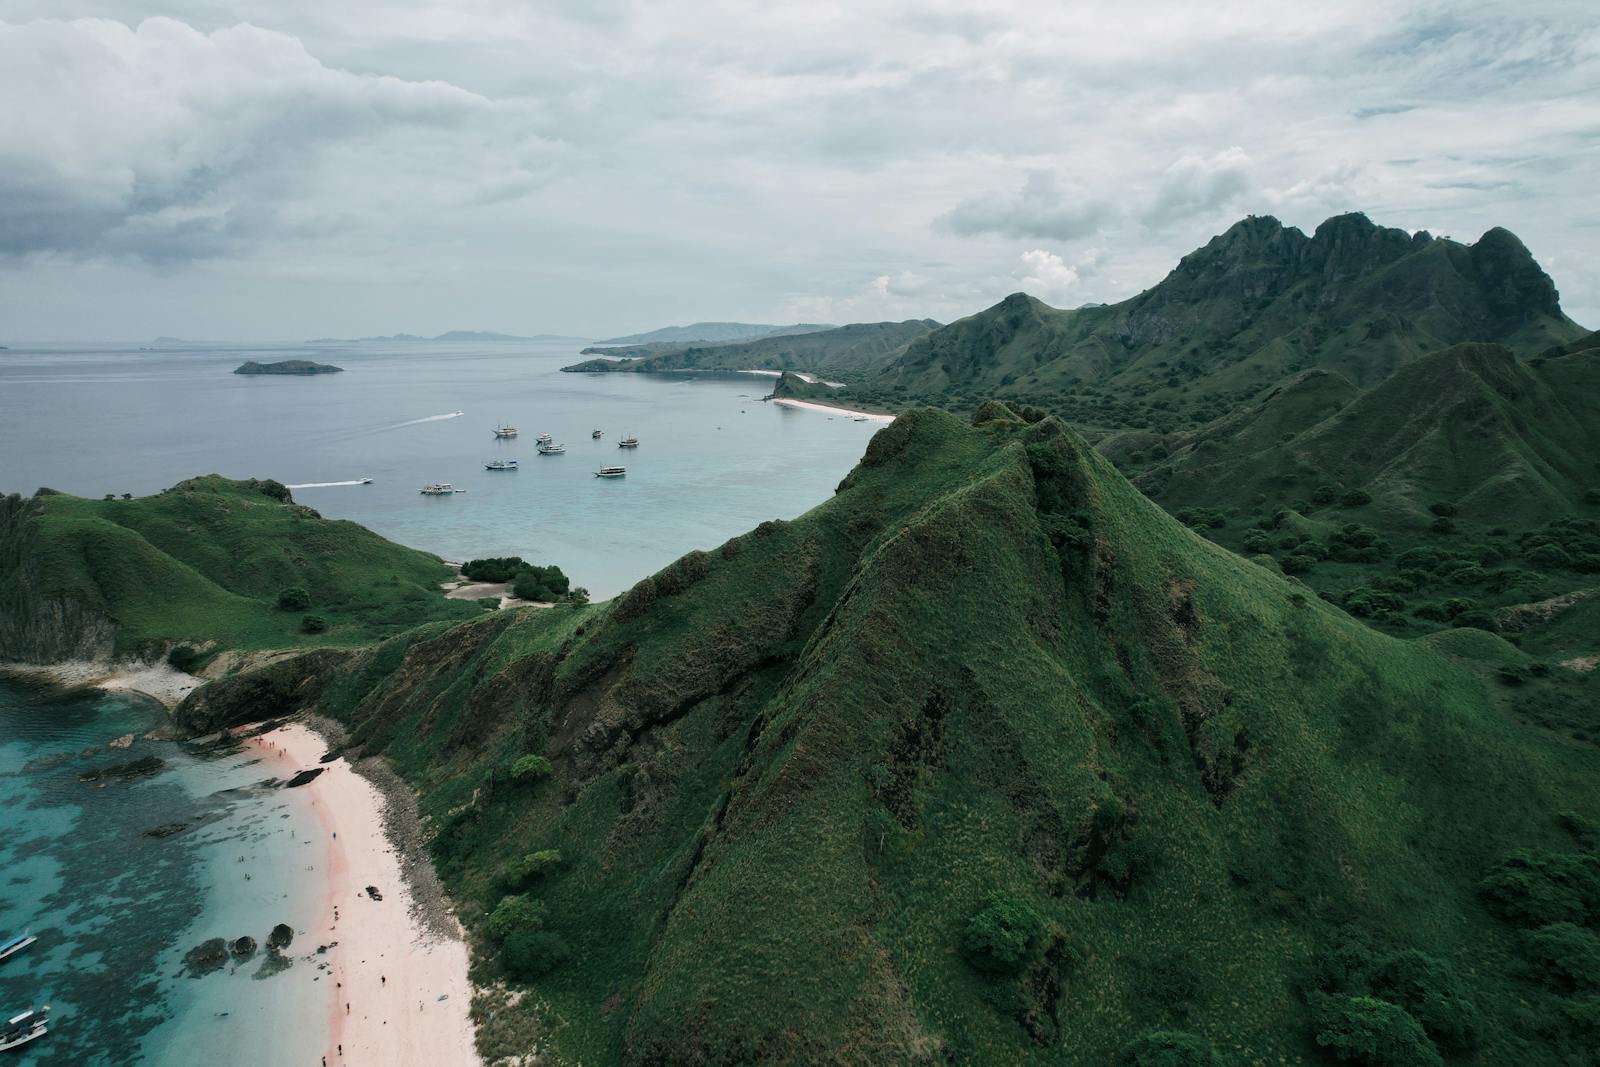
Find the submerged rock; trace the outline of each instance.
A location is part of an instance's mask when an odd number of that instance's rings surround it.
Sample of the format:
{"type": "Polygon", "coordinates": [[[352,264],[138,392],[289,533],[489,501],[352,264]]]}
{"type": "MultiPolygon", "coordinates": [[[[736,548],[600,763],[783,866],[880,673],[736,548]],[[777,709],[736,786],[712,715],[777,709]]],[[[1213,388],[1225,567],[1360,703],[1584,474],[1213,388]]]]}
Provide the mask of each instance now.
{"type": "Polygon", "coordinates": [[[297,787],[308,783],[324,772],[325,768],[320,766],[298,772],[285,784],[285,788],[297,787]]]}
{"type": "Polygon", "coordinates": [[[160,839],[176,835],[188,829],[190,824],[184,822],[175,822],[155,827],[143,832],[144,836],[160,839]]]}
{"type": "Polygon", "coordinates": [[[268,936],[268,944],[270,948],[281,949],[289,946],[293,937],[293,929],[286,924],[281,923],[274,926],[268,936]]]}
{"type": "Polygon", "coordinates": [[[134,734],[128,733],[109,741],[106,746],[112,749],[126,749],[130,747],[134,740],[134,734]]]}
{"type": "Polygon", "coordinates": [[[230,946],[232,954],[235,958],[243,960],[251,957],[257,952],[258,944],[254,938],[247,934],[236,939],[230,946]]]}
{"type": "Polygon", "coordinates": [[[165,766],[165,761],[158,757],[148,756],[125,763],[86,771],[79,775],[79,781],[85,783],[116,780],[127,781],[155,774],[165,766]]]}
{"type": "Polygon", "coordinates": [[[227,942],[219,936],[207,940],[188,951],[184,957],[184,971],[191,977],[200,977],[224,966],[228,960],[227,942]]]}

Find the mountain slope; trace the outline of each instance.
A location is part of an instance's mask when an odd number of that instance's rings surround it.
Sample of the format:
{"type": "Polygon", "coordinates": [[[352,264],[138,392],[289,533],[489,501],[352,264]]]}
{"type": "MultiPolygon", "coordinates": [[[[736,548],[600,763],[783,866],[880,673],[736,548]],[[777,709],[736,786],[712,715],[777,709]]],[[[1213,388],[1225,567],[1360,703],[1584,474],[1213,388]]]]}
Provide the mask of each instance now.
{"type": "Polygon", "coordinates": [[[312,509],[294,504],[287,489],[271,481],[236,481],[212,476],[191,479],[152,497],[95,501],[43,490],[32,497],[0,497],[0,660],[35,662],[132,654],[161,654],[172,642],[213,643],[232,648],[286,648],[309,644],[344,645],[372,641],[428,620],[460,620],[480,613],[477,605],[444,599],[438,585],[455,573],[435,556],[396,545],[349,521],[324,520],[312,509]],[[279,593],[290,586],[304,589],[309,603],[291,610],[278,608],[279,593]],[[327,627],[313,635],[303,632],[307,612],[321,616],[327,627]]]}
{"type": "Polygon", "coordinates": [[[909,320],[902,322],[861,323],[800,334],[787,334],[740,342],[677,345],[657,344],[619,349],[598,358],[563,368],[572,372],[622,371],[643,373],[689,370],[742,370],[751,369],[794,370],[829,375],[858,376],[883,367],[904,345],[940,327],[934,320],[909,320]]]}
{"type": "Polygon", "coordinates": [[[1600,818],[1600,753],[1522,724],[1476,669],[1523,662],[1512,648],[1484,633],[1434,645],[1393,640],[1175,523],[1057,420],[1027,424],[996,403],[973,428],[940,411],[913,410],[879,433],[833,499],[793,522],[771,522],[708,553],[692,553],[608,605],[496,616],[399,637],[337,665],[282,665],[259,687],[246,678],[213,683],[179,709],[194,728],[308,705],[347,723],[355,748],[387,754],[422,789],[437,858],[484,950],[483,978],[506,972],[534,984],[536,995],[497,1011],[482,1040],[503,1053],[537,1046],[550,1063],[1104,1063],[1148,1029],[1185,1030],[1241,1063],[1309,1061],[1340,1011],[1378,1012],[1433,1063],[1434,1046],[1484,1062],[1555,1063],[1588,1054],[1561,992],[1540,987],[1521,936],[1488,907],[1477,886],[1513,848],[1539,848],[1588,864],[1562,827],[1600,818]],[[1386,986],[1386,962],[1421,958],[1425,998],[1386,986]]]}
{"type": "Polygon", "coordinates": [[[1561,312],[1555,287],[1518,239],[1504,229],[1491,229],[1473,246],[1374,225],[1362,214],[1329,218],[1310,237],[1269,217],[1248,217],[1191,254],[1154,287],[1122,303],[1061,312],[1020,293],[913,343],[901,357],[856,391],[861,399],[971,403],[992,394],[1026,400],[1093,426],[1171,429],[1204,423],[1300,371],[1319,368],[1342,374],[1360,388],[1369,388],[1424,352],[1467,341],[1499,342],[1524,355],[1570,341],[1583,332],[1561,312]]]}
{"type": "Polygon", "coordinates": [[[830,324],[799,324],[785,325],[753,324],[730,322],[699,322],[684,326],[672,326],[641,333],[612,338],[598,343],[605,345],[635,345],[662,342],[668,343],[725,342],[749,340],[760,337],[796,334],[832,329],[830,324]]]}

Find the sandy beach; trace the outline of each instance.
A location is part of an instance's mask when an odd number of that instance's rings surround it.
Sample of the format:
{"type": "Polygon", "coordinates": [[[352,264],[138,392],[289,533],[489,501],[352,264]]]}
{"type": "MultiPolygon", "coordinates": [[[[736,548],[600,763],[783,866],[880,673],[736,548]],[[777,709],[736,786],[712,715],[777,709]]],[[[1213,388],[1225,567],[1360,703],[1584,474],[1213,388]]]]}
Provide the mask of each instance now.
{"type": "Polygon", "coordinates": [[[328,745],[307,726],[290,722],[246,742],[275,764],[281,778],[321,765],[324,771],[304,787],[325,830],[327,890],[316,929],[301,932],[310,941],[329,944],[329,1041],[325,1053],[328,1066],[345,1064],[446,1066],[479,1064],[469,1012],[472,992],[468,976],[468,952],[464,939],[429,930],[418,912],[395,850],[385,833],[384,795],[343,758],[320,764],[328,745]],[[370,898],[365,887],[376,887],[381,899],[370,898]]]}
{"type": "Polygon", "coordinates": [[[772,402],[782,406],[812,410],[829,414],[843,415],[854,418],[864,418],[870,421],[886,424],[894,422],[895,415],[866,412],[813,402],[787,398],[776,398],[772,402]]]}

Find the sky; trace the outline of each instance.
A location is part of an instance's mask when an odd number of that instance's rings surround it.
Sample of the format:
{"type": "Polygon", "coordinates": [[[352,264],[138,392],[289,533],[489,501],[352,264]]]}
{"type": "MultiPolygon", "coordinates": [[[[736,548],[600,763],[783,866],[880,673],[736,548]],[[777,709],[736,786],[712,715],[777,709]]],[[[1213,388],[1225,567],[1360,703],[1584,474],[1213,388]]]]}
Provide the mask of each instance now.
{"type": "Polygon", "coordinates": [[[594,0],[552,3],[499,0],[165,0],[0,0],[0,341],[185,338],[259,340],[476,329],[599,337],[699,320],[844,322],[969,315],[1019,289],[1060,307],[1124,299],[1159,281],[1178,259],[1247,214],[1270,214],[1308,231],[1329,215],[1360,209],[1378,223],[1471,241],[1496,224],[1515,231],[1554,278],[1570,316],[1600,327],[1600,11],[1592,3],[1327,0],[1324,4],[1147,2],[594,0]]]}

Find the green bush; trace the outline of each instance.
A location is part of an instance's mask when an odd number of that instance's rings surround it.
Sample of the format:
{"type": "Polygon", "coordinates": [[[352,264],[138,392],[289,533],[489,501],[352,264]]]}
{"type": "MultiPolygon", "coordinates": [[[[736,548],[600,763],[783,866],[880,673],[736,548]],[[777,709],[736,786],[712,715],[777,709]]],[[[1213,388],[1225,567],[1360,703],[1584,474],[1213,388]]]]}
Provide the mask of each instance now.
{"type": "Polygon", "coordinates": [[[1366,491],[1359,489],[1352,489],[1345,492],[1340,499],[1340,506],[1344,508],[1354,508],[1364,506],[1370,503],[1372,498],[1366,491]]]}
{"type": "Polygon", "coordinates": [[[1328,484],[1318,485],[1312,495],[1312,502],[1319,505],[1330,504],[1339,497],[1339,490],[1336,485],[1328,484]]]}
{"type": "Polygon", "coordinates": [[[291,586],[280,591],[277,597],[277,606],[280,610],[289,611],[303,611],[311,606],[311,598],[309,593],[303,586],[291,586]]]}
{"type": "Polygon", "coordinates": [[[502,942],[518,931],[537,931],[543,929],[547,918],[547,908],[543,902],[524,895],[506,895],[500,900],[486,921],[486,927],[491,937],[502,942]]]}
{"type": "Polygon", "coordinates": [[[1458,509],[1456,505],[1450,502],[1438,501],[1429,505],[1429,511],[1436,516],[1448,518],[1454,516],[1458,513],[1458,509]]]}
{"type": "Polygon", "coordinates": [[[462,565],[461,572],[463,576],[474,581],[495,583],[512,582],[519,573],[529,568],[529,564],[519,556],[495,557],[471,560],[462,565]]]}
{"type": "Polygon", "coordinates": [[[1370,1067],[1442,1067],[1443,1061],[1419,1022],[1401,1007],[1375,997],[1313,994],[1312,1001],[1314,1035],[1317,1044],[1329,1050],[1338,1060],[1370,1067]]]}
{"type": "Polygon", "coordinates": [[[1449,964],[1419,951],[1407,950],[1387,957],[1376,968],[1372,977],[1372,991],[1382,998],[1402,1007],[1417,1020],[1432,1039],[1445,1046],[1458,1049],[1470,1049],[1478,1043],[1482,1027],[1480,1012],[1468,995],[1467,988],[1449,964]]]}
{"type": "Polygon", "coordinates": [[[325,632],[328,628],[328,622],[325,617],[315,614],[309,614],[302,617],[301,626],[302,633],[312,634],[325,632]]]}
{"type": "Polygon", "coordinates": [[[554,849],[546,849],[515,857],[506,864],[506,878],[513,886],[520,886],[539,878],[560,866],[562,859],[561,851],[554,849]]]}
{"type": "Polygon", "coordinates": [[[522,977],[535,978],[548,974],[566,962],[572,956],[569,948],[562,938],[548,931],[520,929],[513,932],[505,938],[502,949],[502,959],[508,970],[522,977]]]}
{"type": "Polygon", "coordinates": [[[987,897],[984,906],[969,922],[963,935],[961,949],[969,964],[981,971],[1007,974],[1021,972],[1042,947],[1045,931],[1045,922],[1027,902],[1002,891],[995,891],[987,897]]]}
{"type": "Polygon", "coordinates": [[[173,669],[186,673],[192,673],[200,665],[204,658],[203,654],[191,646],[182,644],[173,647],[167,654],[166,661],[173,669]]]}
{"type": "Polygon", "coordinates": [[[1600,992],[1600,936],[1569,922],[1559,922],[1542,927],[1528,934],[1530,952],[1542,965],[1545,976],[1567,992],[1600,992]]]}
{"type": "Polygon", "coordinates": [[[1117,1055],[1116,1067],[1225,1067],[1225,1060],[1210,1041],[1184,1031],[1151,1031],[1140,1036],[1124,1046],[1117,1055]]]}
{"type": "Polygon", "coordinates": [[[550,777],[553,773],[553,766],[550,760],[540,755],[534,754],[528,754],[517,759],[510,768],[511,778],[520,781],[536,781],[550,777]]]}
{"type": "Polygon", "coordinates": [[[557,566],[530,566],[514,577],[512,592],[519,599],[541,602],[555,602],[567,594],[570,588],[570,580],[557,566]]]}
{"type": "Polygon", "coordinates": [[[1574,853],[1561,853],[1535,848],[1514,850],[1480,882],[1480,891],[1491,907],[1507,921],[1519,926],[1534,928],[1562,922],[1585,924],[1600,920],[1600,858],[1574,853]]]}

